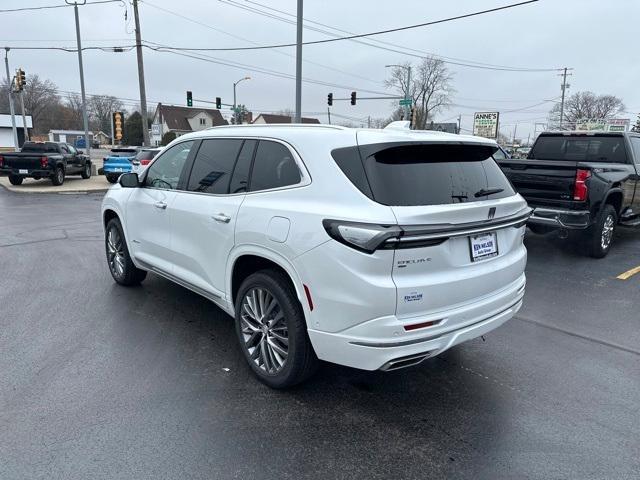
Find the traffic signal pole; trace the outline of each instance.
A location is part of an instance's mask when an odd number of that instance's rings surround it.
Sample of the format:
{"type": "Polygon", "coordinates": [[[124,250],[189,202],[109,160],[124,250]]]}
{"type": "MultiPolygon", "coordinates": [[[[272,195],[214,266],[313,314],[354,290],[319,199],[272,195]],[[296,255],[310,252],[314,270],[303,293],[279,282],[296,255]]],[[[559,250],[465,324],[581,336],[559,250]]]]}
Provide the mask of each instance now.
{"type": "Polygon", "coordinates": [[[142,116],[143,144],[145,147],[150,145],[148,121],[146,93],[144,73],[143,56],[142,52],[141,35],[138,7],[138,0],[133,0],[133,4],[135,24],[136,45],[138,72],[139,86],[140,92],[141,118],[142,116]]]}
{"type": "Polygon", "coordinates": [[[24,101],[24,91],[23,89],[20,93],[20,97],[22,114],[23,123],[24,139],[25,142],[30,140],[29,139],[28,126],[27,126],[25,110],[24,101]]]}
{"type": "Polygon", "coordinates": [[[5,63],[7,79],[8,90],[10,111],[11,116],[14,145],[16,152],[19,148],[19,147],[15,117],[15,113],[13,99],[11,80],[8,59],[8,53],[10,49],[9,47],[5,47],[5,63]]]}

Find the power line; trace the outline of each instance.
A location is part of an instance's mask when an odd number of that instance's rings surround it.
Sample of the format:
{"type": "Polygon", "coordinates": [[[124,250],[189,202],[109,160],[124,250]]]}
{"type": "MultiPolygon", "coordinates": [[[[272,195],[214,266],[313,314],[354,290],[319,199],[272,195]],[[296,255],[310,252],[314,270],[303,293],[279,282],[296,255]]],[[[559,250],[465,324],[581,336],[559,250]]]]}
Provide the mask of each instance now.
{"type": "MultiPolygon", "coordinates": [[[[554,71],[558,69],[515,67],[485,63],[445,56],[408,47],[385,41],[379,39],[371,38],[370,41],[376,44],[365,41],[352,39],[353,42],[379,49],[417,58],[423,58],[427,56],[437,57],[445,63],[465,67],[490,70],[528,72],[554,71]],[[385,45],[396,48],[389,48],[382,45],[385,45]]],[[[233,0],[219,0],[224,4],[238,8],[270,18],[275,19],[293,25],[296,23],[288,19],[241,4],[233,0]]],[[[328,28],[349,35],[356,35],[352,32],[309,19],[305,19],[306,22],[328,28]]],[[[247,2],[275,12],[283,14],[292,17],[296,15],[250,0],[244,0],[247,2]]],[[[334,37],[341,37],[338,35],[329,31],[305,25],[307,29],[325,34],[334,37]]]]}
{"type": "MultiPolygon", "coordinates": [[[[61,5],[53,5],[43,6],[27,7],[23,7],[11,9],[4,9],[0,10],[0,13],[9,13],[27,11],[31,11],[62,8],[71,7],[74,5],[66,4],[61,5]]],[[[120,3],[125,4],[124,0],[96,0],[92,2],[88,2],[84,5],[94,5],[112,3],[120,3]]]]}
{"type": "MultiPolygon", "coordinates": [[[[418,28],[435,25],[438,24],[472,17],[534,3],[540,0],[526,0],[526,1],[494,8],[446,18],[423,23],[372,32],[319,40],[303,42],[303,45],[310,45],[321,44],[367,37],[418,28]]],[[[295,43],[281,44],[261,45],[250,47],[238,47],[208,48],[199,47],[195,48],[181,47],[171,47],[176,50],[205,51],[234,51],[257,50],[290,47],[295,46],[295,43]]],[[[554,71],[558,69],[539,69],[542,71],[554,71]]]]}

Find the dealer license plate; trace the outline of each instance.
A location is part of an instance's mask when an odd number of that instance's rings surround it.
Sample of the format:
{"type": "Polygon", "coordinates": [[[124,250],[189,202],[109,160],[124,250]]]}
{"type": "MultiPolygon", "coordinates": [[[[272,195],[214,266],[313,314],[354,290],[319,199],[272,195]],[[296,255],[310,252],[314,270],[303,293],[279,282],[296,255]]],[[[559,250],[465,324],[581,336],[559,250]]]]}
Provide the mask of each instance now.
{"type": "Polygon", "coordinates": [[[116,172],[122,172],[123,170],[122,168],[118,167],[113,170],[116,172]]]}
{"type": "Polygon", "coordinates": [[[482,234],[469,237],[471,257],[471,261],[476,261],[497,256],[498,254],[497,236],[495,232],[491,232],[482,234]]]}
{"type": "Polygon", "coordinates": [[[28,169],[19,169],[19,174],[27,174],[29,173],[28,169]]]}

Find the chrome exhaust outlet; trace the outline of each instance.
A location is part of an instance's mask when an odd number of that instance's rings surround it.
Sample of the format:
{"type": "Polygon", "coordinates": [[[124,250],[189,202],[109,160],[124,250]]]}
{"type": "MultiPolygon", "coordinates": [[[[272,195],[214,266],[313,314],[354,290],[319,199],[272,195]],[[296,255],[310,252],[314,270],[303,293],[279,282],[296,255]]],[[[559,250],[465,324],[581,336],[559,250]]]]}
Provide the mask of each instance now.
{"type": "Polygon", "coordinates": [[[390,361],[384,364],[379,370],[384,371],[390,371],[408,367],[416,365],[420,363],[425,359],[429,357],[431,352],[423,352],[423,353],[411,355],[403,357],[398,358],[390,361]]]}

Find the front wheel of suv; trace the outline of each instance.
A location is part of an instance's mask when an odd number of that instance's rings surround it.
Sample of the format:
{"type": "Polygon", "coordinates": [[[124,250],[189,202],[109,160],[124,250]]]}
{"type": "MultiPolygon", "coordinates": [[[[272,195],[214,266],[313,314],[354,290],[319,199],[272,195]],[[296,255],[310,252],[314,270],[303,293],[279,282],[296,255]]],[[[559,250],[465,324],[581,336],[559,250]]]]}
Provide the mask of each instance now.
{"type": "Polygon", "coordinates": [[[283,274],[275,270],[262,270],[247,277],[241,285],[235,301],[235,309],[236,331],[240,346],[249,365],[260,381],[273,388],[286,388],[304,381],[314,373],[319,363],[308,337],[304,313],[288,278],[283,274]]]}
{"type": "Polygon", "coordinates": [[[603,258],[608,254],[613,240],[614,231],[617,224],[617,214],[615,209],[611,204],[604,205],[596,223],[588,230],[587,245],[589,255],[595,258],[603,258]]]}
{"type": "Polygon", "coordinates": [[[131,259],[125,239],[121,223],[118,218],[113,218],[107,223],[105,238],[105,246],[107,259],[110,272],[114,280],[120,285],[129,286],[139,284],[145,279],[147,272],[136,267],[131,259]]]}

